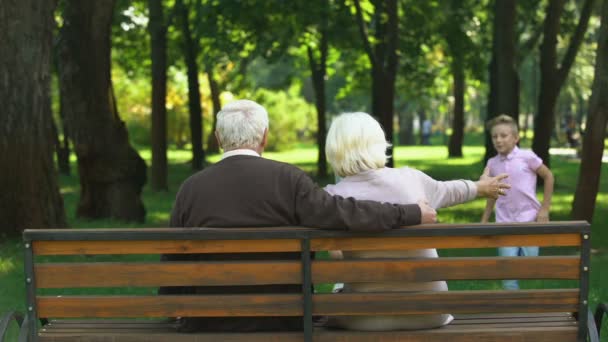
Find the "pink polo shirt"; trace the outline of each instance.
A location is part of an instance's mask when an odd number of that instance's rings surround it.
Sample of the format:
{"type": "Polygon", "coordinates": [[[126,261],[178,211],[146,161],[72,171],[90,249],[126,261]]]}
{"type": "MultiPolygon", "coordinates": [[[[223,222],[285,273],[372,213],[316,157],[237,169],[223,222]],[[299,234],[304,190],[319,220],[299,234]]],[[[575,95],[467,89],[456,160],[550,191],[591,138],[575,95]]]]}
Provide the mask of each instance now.
{"type": "Polygon", "coordinates": [[[534,152],[526,150],[520,150],[517,146],[506,156],[498,155],[488,160],[487,166],[489,167],[491,177],[502,173],[506,173],[510,176],[503,181],[512,185],[511,188],[507,190],[506,194],[497,200],[495,212],[496,222],[530,222],[535,221],[538,212],[540,208],[540,204],[536,197],[536,187],[537,177],[536,170],[542,165],[542,161],[534,152]]]}

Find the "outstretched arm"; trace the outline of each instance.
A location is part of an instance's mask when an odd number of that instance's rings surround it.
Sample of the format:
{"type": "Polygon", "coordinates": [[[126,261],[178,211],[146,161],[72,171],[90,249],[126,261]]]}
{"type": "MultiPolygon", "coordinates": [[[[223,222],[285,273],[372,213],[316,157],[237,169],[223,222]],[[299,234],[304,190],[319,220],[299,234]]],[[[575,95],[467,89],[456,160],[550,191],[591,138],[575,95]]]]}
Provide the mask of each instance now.
{"type": "Polygon", "coordinates": [[[543,164],[536,171],[537,175],[541,177],[544,181],[544,192],[543,201],[540,209],[537,215],[536,222],[549,222],[549,214],[551,203],[554,187],[554,177],[552,173],[547,166],[543,164]]]}

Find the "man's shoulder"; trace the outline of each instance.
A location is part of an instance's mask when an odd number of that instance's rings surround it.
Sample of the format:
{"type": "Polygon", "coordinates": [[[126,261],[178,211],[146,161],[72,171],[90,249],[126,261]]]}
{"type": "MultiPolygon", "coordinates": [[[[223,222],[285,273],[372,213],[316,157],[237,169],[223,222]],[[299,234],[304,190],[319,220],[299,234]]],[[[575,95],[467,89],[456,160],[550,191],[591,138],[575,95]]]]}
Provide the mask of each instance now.
{"type": "Polygon", "coordinates": [[[261,157],[242,155],[227,158],[220,161],[195,174],[190,178],[204,178],[212,175],[215,176],[224,174],[230,170],[247,172],[247,170],[252,171],[256,170],[271,173],[287,173],[297,175],[305,174],[305,172],[299,168],[291,164],[261,157]]]}

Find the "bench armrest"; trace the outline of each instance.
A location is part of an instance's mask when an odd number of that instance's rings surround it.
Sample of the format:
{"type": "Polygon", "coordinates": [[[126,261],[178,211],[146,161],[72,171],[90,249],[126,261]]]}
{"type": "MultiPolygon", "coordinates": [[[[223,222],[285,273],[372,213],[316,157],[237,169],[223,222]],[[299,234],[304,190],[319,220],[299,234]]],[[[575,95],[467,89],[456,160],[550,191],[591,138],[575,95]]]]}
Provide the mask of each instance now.
{"type": "Polygon", "coordinates": [[[595,321],[595,326],[596,324],[598,336],[600,336],[603,318],[605,314],[606,315],[608,316],[608,303],[601,303],[597,306],[594,317],[595,321]]]}
{"type": "Polygon", "coordinates": [[[0,319],[0,341],[4,341],[5,337],[5,335],[12,321],[15,321],[20,328],[23,325],[24,315],[16,311],[10,311],[2,316],[0,319]]]}

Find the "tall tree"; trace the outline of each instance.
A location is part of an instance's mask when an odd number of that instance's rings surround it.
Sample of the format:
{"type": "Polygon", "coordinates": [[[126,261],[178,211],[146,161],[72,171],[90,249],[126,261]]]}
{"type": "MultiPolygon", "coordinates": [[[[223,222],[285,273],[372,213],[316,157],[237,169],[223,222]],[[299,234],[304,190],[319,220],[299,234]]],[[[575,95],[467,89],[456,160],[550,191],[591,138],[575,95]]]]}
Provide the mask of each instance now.
{"type": "Polygon", "coordinates": [[[4,104],[0,117],[0,163],[3,167],[0,179],[0,220],[2,233],[17,233],[26,228],[62,227],[66,225],[62,198],[60,194],[52,158],[53,148],[52,116],[50,101],[51,61],[52,32],[54,24],[53,13],[56,1],[20,0],[7,0],[0,7],[0,43],[4,52],[0,54],[0,73],[2,77],[0,84],[0,103],[4,104]]]}
{"type": "MultiPolygon", "coordinates": [[[[373,37],[370,38],[368,26],[365,21],[364,14],[359,0],[355,0],[356,19],[363,45],[371,65],[372,87],[372,115],[378,118],[385,131],[387,140],[392,144],[393,140],[393,130],[395,82],[398,63],[397,43],[399,34],[397,0],[376,0],[372,1],[374,9],[372,24],[373,28],[373,37]]],[[[387,153],[391,157],[387,163],[389,167],[393,167],[393,151],[392,146],[387,153]]]]}
{"type": "Polygon", "coordinates": [[[149,24],[148,28],[150,33],[151,47],[152,90],[151,137],[152,160],[151,167],[151,186],[153,190],[162,191],[168,190],[167,175],[167,118],[166,105],[167,83],[167,44],[166,35],[167,27],[164,20],[162,0],[148,0],[149,14],[149,24]]]}
{"type": "Polygon", "coordinates": [[[203,163],[205,159],[205,154],[202,143],[203,139],[202,122],[202,113],[200,89],[198,77],[199,71],[197,60],[199,39],[193,37],[191,27],[190,29],[189,11],[182,0],[176,0],[176,6],[182,31],[184,59],[187,67],[188,85],[188,99],[190,118],[190,125],[192,152],[192,170],[199,170],[203,167],[203,163]]]}
{"type": "Polygon", "coordinates": [[[110,58],[111,51],[110,30],[112,19],[114,0],[81,1],[77,0],[69,0],[65,2],[63,25],[60,31],[59,54],[62,64],[60,76],[61,95],[64,100],[64,112],[78,160],[81,191],[76,216],[90,218],[103,218],[107,217],[130,221],[143,221],[145,217],[145,210],[140,197],[142,188],[146,181],[146,164],[129,142],[125,123],[120,119],[112,86],[110,58]]]}
{"type": "Polygon", "coordinates": [[[452,0],[449,5],[448,18],[444,27],[448,49],[451,57],[450,69],[451,69],[453,81],[453,92],[454,100],[452,130],[448,145],[448,153],[449,157],[463,157],[462,146],[464,138],[464,107],[466,84],[466,62],[467,36],[462,25],[468,16],[462,0],[452,0]]]}
{"type": "Polygon", "coordinates": [[[216,138],[214,133],[216,129],[217,119],[217,113],[221,110],[221,106],[220,91],[219,84],[215,76],[215,73],[211,64],[207,62],[206,67],[206,72],[208,79],[212,102],[213,108],[213,113],[212,128],[211,132],[208,137],[207,143],[207,147],[206,152],[211,154],[212,153],[219,153],[219,145],[216,138]]]}
{"type": "Polygon", "coordinates": [[[306,47],[309,64],[312,76],[312,82],[315,95],[315,104],[317,112],[317,133],[316,137],[318,149],[318,176],[322,178],[327,177],[327,160],[325,151],[326,129],[326,101],[325,80],[327,75],[328,39],[329,15],[330,7],[329,0],[323,0],[320,9],[318,17],[319,18],[318,29],[318,41],[314,43],[308,43],[306,47]],[[318,53],[313,47],[318,44],[318,53]]]}
{"type": "Polygon", "coordinates": [[[555,123],[555,106],[561,89],[567,77],[584,37],[595,0],[585,0],[581,12],[577,26],[562,60],[558,64],[557,43],[561,24],[560,22],[564,8],[565,0],[552,0],[548,2],[544,24],[543,37],[540,49],[540,59],[541,79],[537,113],[534,122],[534,137],[532,147],[533,151],[549,166],[550,162],[549,150],[551,138],[555,123]]]}
{"type": "MultiPolygon", "coordinates": [[[[58,124],[53,119],[53,129],[55,137],[55,149],[58,169],[61,174],[70,175],[71,171],[70,162],[70,154],[69,135],[63,110],[64,105],[61,96],[59,96],[58,124]],[[59,127],[61,127],[62,139],[60,138],[59,131],[59,127]]],[[[59,71],[60,65],[57,54],[57,39],[55,39],[53,46],[53,70],[59,78],[59,71]]]]}
{"type": "MultiPolygon", "coordinates": [[[[517,122],[519,114],[519,77],[517,71],[517,36],[516,32],[517,16],[517,0],[495,0],[493,8],[493,26],[492,55],[489,67],[489,83],[490,89],[489,93],[487,115],[486,120],[490,120],[495,117],[501,114],[505,114],[514,118],[517,122]]],[[[484,158],[484,166],[489,158],[493,157],[496,153],[491,140],[490,132],[485,129],[485,144],[486,150],[484,158]]]]}
{"type": "Polygon", "coordinates": [[[597,197],[602,169],[602,158],[604,150],[604,142],[607,135],[608,113],[608,1],[603,1],[601,12],[601,21],[596,58],[595,74],[589,106],[589,110],[583,144],[579,176],[572,209],[572,218],[592,221],[597,197]]]}

